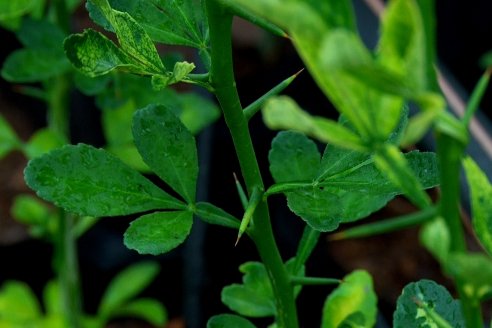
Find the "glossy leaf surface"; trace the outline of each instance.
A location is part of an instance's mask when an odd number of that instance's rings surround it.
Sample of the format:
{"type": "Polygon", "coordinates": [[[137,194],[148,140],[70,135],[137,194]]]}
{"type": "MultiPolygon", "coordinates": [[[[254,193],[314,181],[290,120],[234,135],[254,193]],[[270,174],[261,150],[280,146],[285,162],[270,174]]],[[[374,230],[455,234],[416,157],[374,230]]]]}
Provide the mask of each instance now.
{"type": "MultiPolygon", "coordinates": [[[[334,229],[342,222],[350,222],[366,216],[382,207],[390,200],[402,191],[377,169],[370,155],[343,149],[329,145],[326,149],[321,160],[316,145],[304,136],[294,132],[280,132],[273,141],[269,157],[272,175],[277,183],[267,191],[284,192],[287,197],[289,208],[307,222],[314,229],[322,231],[330,231],[334,229]]],[[[410,152],[404,155],[411,169],[416,175],[423,186],[427,188],[435,186],[438,182],[437,165],[435,155],[431,153],[410,152]]]]}
{"type": "Polygon", "coordinates": [[[352,323],[357,323],[356,327],[373,327],[376,321],[377,311],[377,298],[373,288],[373,284],[371,276],[366,271],[355,271],[345,277],[342,282],[328,297],[323,308],[322,328],[353,327],[352,323]]]}
{"type": "Polygon", "coordinates": [[[179,211],[175,212],[158,212],[145,215],[131,222],[129,227],[124,234],[124,242],[127,247],[135,250],[141,254],[146,254],[157,255],[168,252],[182,243],[189,234],[193,223],[192,213],[185,211],[179,211]]]}
{"type": "Polygon", "coordinates": [[[123,270],[115,277],[111,281],[103,295],[99,307],[99,313],[106,316],[118,310],[123,305],[143,291],[152,281],[158,274],[160,269],[158,264],[154,262],[142,262],[133,265],[123,270]]]}
{"type": "Polygon", "coordinates": [[[470,158],[466,158],[463,163],[471,193],[472,217],[473,217],[472,222],[474,230],[478,238],[489,254],[492,254],[492,205],[491,201],[492,197],[492,186],[487,177],[477,164],[470,158]]]}
{"type": "Polygon", "coordinates": [[[133,123],[133,131],[135,143],[144,161],[159,177],[167,183],[189,203],[195,202],[196,185],[198,172],[198,165],[197,152],[194,138],[191,134],[171,110],[163,106],[151,105],[135,113],[133,123]]]}
{"type": "Polygon", "coordinates": [[[442,286],[430,280],[421,280],[417,282],[408,284],[404,289],[397,302],[397,307],[393,317],[393,327],[398,328],[418,328],[426,326],[435,326],[434,321],[428,316],[424,310],[419,307],[418,303],[422,303],[434,310],[439,315],[450,323],[452,327],[459,328],[465,328],[465,324],[463,318],[459,301],[453,299],[449,292],[442,286]]]}
{"type": "Polygon", "coordinates": [[[210,318],[207,323],[207,328],[227,328],[231,327],[240,328],[255,328],[255,326],[248,320],[242,317],[236,315],[228,314],[220,314],[222,315],[217,315],[210,318]]]}
{"type": "Polygon", "coordinates": [[[80,144],[76,146],[66,146],[56,150],[30,161],[25,171],[25,178],[28,185],[42,198],[52,202],[68,211],[82,215],[99,216],[115,216],[141,212],[154,209],[180,209],[184,207],[182,203],[160,189],[138,173],[107,152],[87,145],[80,144]]]}

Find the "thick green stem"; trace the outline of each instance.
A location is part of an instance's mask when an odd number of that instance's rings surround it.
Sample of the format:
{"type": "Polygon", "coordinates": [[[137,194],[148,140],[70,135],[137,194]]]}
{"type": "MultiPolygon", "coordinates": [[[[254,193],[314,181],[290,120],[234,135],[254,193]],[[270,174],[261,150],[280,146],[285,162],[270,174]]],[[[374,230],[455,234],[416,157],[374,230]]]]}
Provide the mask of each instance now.
{"type": "MultiPolygon", "coordinates": [[[[459,207],[460,201],[460,183],[459,179],[460,173],[461,159],[463,155],[465,146],[459,141],[443,133],[438,133],[436,138],[437,140],[437,148],[440,168],[441,194],[439,205],[440,215],[446,220],[450,235],[451,244],[450,247],[450,252],[466,252],[466,245],[459,207]]],[[[468,328],[479,328],[483,327],[480,303],[470,299],[466,295],[464,282],[457,279],[455,282],[461,300],[461,304],[468,328]]]]}
{"type": "MultiPolygon", "coordinates": [[[[240,102],[235,83],[233,70],[231,36],[232,15],[216,0],[208,0],[206,7],[209,21],[211,50],[211,83],[223,111],[224,117],[231,134],[249,196],[255,187],[263,189],[263,184],[247,124],[240,102]]],[[[250,235],[255,243],[261,258],[267,270],[273,289],[276,300],[277,310],[277,323],[280,328],[297,328],[298,324],[296,307],[290,278],[285,267],[275,242],[269,216],[267,201],[261,201],[257,208],[254,217],[254,228],[250,230],[250,235]]]]}

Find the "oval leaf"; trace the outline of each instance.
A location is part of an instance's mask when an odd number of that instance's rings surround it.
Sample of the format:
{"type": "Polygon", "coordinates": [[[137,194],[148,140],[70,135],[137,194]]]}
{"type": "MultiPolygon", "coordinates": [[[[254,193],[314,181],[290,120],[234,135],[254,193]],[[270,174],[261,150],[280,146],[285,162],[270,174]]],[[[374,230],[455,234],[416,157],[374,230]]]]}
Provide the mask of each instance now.
{"type": "Polygon", "coordinates": [[[162,179],[167,183],[189,203],[195,202],[196,185],[198,173],[198,165],[197,152],[194,138],[179,119],[172,111],[172,110],[160,105],[150,105],[145,108],[140,110],[135,113],[133,121],[133,131],[135,143],[146,164],[162,179]]]}
{"type": "Polygon", "coordinates": [[[116,216],[142,212],[154,209],[184,209],[184,204],[163,191],[115,157],[106,151],[82,144],[76,146],[68,145],[30,161],[25,171],[25,181],[41,197],[70,212],[82,215],[97,216],[116,216]]]}
{"type": "Polygon", "coordinates": [[[131,222],[130,226],[126,231],[124,235],[124,242],[127,247],[135,250],[141,254],[146,254],[157,255],[168,252],[182,243],[190,233],[193,220],[192,219],[192,212],[181,211],[177,212],[159,212],[145,215],[131,222]]]}

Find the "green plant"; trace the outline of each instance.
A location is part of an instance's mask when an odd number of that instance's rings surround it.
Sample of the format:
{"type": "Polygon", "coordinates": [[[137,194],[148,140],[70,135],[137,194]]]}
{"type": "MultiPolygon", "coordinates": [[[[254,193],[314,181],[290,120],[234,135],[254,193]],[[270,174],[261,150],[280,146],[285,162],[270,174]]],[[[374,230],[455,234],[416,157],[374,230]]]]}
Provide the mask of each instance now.
{"type": "MultiPolygon", "coordinates": [[[[195,133],[217,118],[219,112],[215,105],[198,95],[189,93],[178,93],[172,90],[159,93],[144,87],[138,77],[113,74],[100,79],[90,79],[75,71],[63,52],[63,40],[67,37],[72,14],[79,4],[78,0],[63,0],[48,2],[35,0],[20,2],[0,1],[0,24],[14,32],[24,48],[12,52],[3,64],[1,74],[4,79],[16,85],[20,92],[39,100],[47,106],[47,127],[39,130],[27,141],[23,141],[4,118],[0,115],[0,159],[14,151],[21,151],[29,160],[68,143],[72,134],[69,129],[70,111],[70,96],[74,86],[85,94],[96,97],[96,103],[103,112],[103,128],[107,142],[106,148],[133,167],[141,171],[148,171],[147,167],[139,158],[130,133],[131,117],[136,108],[148,103],[162,103],[171,108],[187,127],[195,133]]],[[[27,225],[32,236],[47,241],[53,245],[55,280],[46,285],[51,294],[58,292],[57,300],[44,305],[51,311],[42,317],[37,304],[28,316],[23,316],[23,309],[16,306],[19,295],[32,295],[25,284],[15,281],[9,281],[3,286],[0,325],[15,326],[32,324],[80,327],[84,326],[101,327],[111,318],[117,315],[139,316],[157,325],[165,322],[165,309],[153,300],[139,300],[124,304],[132,295],[124,295],[125,285],[118,282],[119,290],[111,290],[118,300],[118,292],[124,298],[118,302],[119,309],[105,309],[95,318],[88,320],[82,308],[82,293],[80,289],[77,255],[77,239],[96,223],[100,218],[73,215],[59,208],[55,208],[30,195],[16,196],[11,212],[14,218],[27,225]],[[155,313],[145,312],[146,303],[155,313]]],[[[147,279],[157,273],[153,265],[149,268],[133,269],[142,272],[142,277],[137,277],[135,281],[145,281],[142,286],[135,285],[135,294],[148,283],[147,279]]],[[[29,297],[29,304],[36,304],[34,297],[29,297]]],[[[175,56],[170,56],[165,60],[172,62],[175,56]]]]}
{"type": "MultiPolygon", "coordinates": [[[[162,325],[167,321],[167,314],[164,308],[157,300],[149,298],[135,298],[142,290],[148,286],[159,272],[158,264],[151,262],[141,262],[125,269],[113,278],[102,296],[96,315],[80,314],[78,325],[89,328],[105,327],[110,320],[119,317],[126,317],[130,316],[142,319],[157,326],[162,325]],[[132,284],[127,283],[132,280],[132,284]]],[[[64,311],[63,301],[60,297],[61,293],[59,283],[52,281],[48,282],[43,292],[43,302],[44,314],[34,294],[28,286],[18,281],[6,281],[0,290],[0,327],[52,327],[67,327],[64,311]]]]}
{"type": "MultiPolygon", "coordinates": [[[[351,236],[390,230],[423,222],[422,241],[440,262],[445,272],[454,278],[461,301],[455,301],[446,289],[434,282],[424,280],[408,285],[399,299],[393,319],[394,327],[483,327],[480,303],[490,295],[492,262],[488,255],[468,253],[459,214],[459,171],[468,139],[467,127],[489,79],[487,72],[479,84],[463,119],[457,119],[445,111],[445,101],[439,90],[435,70],[434,1],[392,0],[382,20],[380,43],[373,53],[359,39],[351,3],[342,1],[212,0],[195,1],[121,0],[90,0],[87,7],[93,19],[107,30],[116,33],[118,44],[93,29],[70,36],[63,42],[68,58],[78,70],[94,78],[118,71],[149,77],[148,87],[160,90],[172,83],[183,82],[203,87],[216,96],[233,140],[246,188],[238,187],[245,210],[241,221],[212,204],[196,201],[198,161],[194,137],[166,104],[150,104],[134,113],[132,126],[133,140],[144,163],[175,192],[164,191],[106,151],[82,144],[65,146],[30,161],[25,173],[26,181],[41,197],[72,213],[97,217],[145,213],[131,223],[123,238],[127,247],[145,254],[161,254],[179,246],[191,231],[194,214],[209,223],[238,229],[238,241],[244,232],[253,240],[262,261],[242,264],[243,283],[224,287],[221,300],[232,310],[246,317],[273,317],[273,327],[299,327],[295,299],[304,284],[339,284],[334,292],[328,296],[322,314],[322,327],[370,327],[375,324],[377,309],[371,278],[365,271],[354,271],[342,280],[306,276],[304,265],[318,240],[321,232],[334,231],[340,224],[360,220],[382,207],[396,195],[403,194],[420,209],[419,213],[337,236],[351,236]],[[319,86],[341,114],[338,121],[311,116],[289,98],[276,96],[288,82],[282,83],[265,97],[243,109],[240,103],[232,69],[231,24],[234,15],[241,16],[272,32],[289,36],[319,86]],[[284,194],[292,211],[307,223],[295,257],[284,263],[275,241],[269,217],[268,198],[276,194],[284,194]],[[269,161],[275,185],[264,187],[248,127],[248,120],[263,107],[264,122],[271,128],[297,130],[278,133],[272,144],[269,161]],[[205,73],[193,73],[196,66],[182,60],[167,66],[160,58],[153,42],[197,48],[205,73]],[[437,154],[414,151],[403,153],[399,149],[417,142],[429,129],[433,130],[437,144],[437,154]],[[440,198],[435,206],[424,189],[440,184],[440,198]],[[420,111],[409,119],[406,105],[409,101],[419,106],[420,111]],[[315,143],[303,134],[329,144],[321,156],[315,143]],[[273,13],[264,19],[262,13],[273,13]]],[[[472,191],[474,227],[485,248],[490,249],[490,184],[470,158],[464,164],[472,191]]],[[[254,327],[251,322],[237,315],[226,314],[211,318],[207,327],[254,327]]]]}

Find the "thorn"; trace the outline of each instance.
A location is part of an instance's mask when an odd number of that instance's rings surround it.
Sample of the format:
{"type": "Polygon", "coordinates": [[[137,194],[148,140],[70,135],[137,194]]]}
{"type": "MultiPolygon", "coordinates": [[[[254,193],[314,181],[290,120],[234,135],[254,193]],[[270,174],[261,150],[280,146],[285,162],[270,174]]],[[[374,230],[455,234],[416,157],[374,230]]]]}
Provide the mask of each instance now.
{"type": "Polygon", "coordinates": [[[236,241],[234,245],[235,248],[237,246],[239,241],[241,237],[241,236],[242,235],[238,234],[236,241]]]}
{"type": "Polygon", "coordinates": [[[295,78],[302,73],[305,69],[306,68],[303,68],[301,69],[296,73],[292,76],[295,78]]]}

